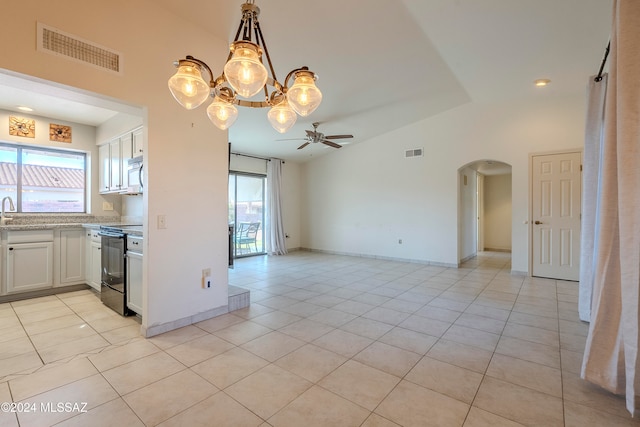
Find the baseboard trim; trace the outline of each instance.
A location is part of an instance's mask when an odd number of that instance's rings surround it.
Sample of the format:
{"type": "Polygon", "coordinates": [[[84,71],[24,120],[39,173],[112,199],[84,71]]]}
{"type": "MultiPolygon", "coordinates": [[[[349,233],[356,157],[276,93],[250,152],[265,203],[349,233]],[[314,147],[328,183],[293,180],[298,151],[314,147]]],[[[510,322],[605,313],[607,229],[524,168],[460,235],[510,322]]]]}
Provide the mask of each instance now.
{"type": "Polygon", "coordinates": [[[149,327],[141,326],[141,334],[147,338],[177,329],[215,317],[228,313],[228,305],[219,307],[196,314],[172,321],[160,324],[153,325],[149,327]]]}
{"type": "Polygon", "coordinates": [[[444,263],[425,260],[408,259],[404,258],[381,256],[377,255],[365,254],[357,254],[345,252],[333,251],[317,249],[305,248],[301,248],[298,250],[303,251],[335,255],[356,257],[372,259],[378,259],[388,261],[392,261],[412,263],[433,266],[445,267],[450,268],[458,268],[458,264],[444,263]]]}
{"type": "Polygon", "coordinates": [[[55,287],[42,290],[32,291],[14,294],[4,295],[6,296],[0,296],[0,303],[5,303],[40,297],[53,295],[84,290],[88,290],[93,289],[89,285],[83,284],[78,284],[80,285],[75,285],[59,287],[55,287]]]}

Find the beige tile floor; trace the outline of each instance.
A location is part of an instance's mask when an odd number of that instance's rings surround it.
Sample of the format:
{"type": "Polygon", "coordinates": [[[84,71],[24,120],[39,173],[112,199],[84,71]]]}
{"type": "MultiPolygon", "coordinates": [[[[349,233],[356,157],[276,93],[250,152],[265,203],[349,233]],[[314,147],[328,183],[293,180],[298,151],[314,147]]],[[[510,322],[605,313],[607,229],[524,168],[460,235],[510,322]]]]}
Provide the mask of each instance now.
{"type": "Polygon", "coordinates": [[[625,411],[623,400],[580,380],[579,371],[587,327],[577,319],[577,283],[511,276],[509,254],[484,253],[457,269],[389,261],[301,252],[285,256],[240,259],[230,274],[231,283],[251,290],[251,307],[148,339],[141,338],[135,319],[122,318],[103,306],[92,292],[83,291],[0,305],[0,402],[18,402],[14,407],[32,412],[0,413],[0,426],[307,426],[558,426],[611,426],[640,425],[625,411]]]}

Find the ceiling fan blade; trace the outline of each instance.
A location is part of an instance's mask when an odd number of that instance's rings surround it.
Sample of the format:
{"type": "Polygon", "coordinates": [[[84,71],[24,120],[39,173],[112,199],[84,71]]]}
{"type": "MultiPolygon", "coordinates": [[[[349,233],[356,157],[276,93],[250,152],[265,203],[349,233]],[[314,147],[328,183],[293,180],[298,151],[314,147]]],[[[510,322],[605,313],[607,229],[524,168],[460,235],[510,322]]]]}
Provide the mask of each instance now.
{"type": "Polygon", "coordinates": [[[353,138],[353,135],[348,135],[344,134],[346,135],[330,135],[324,137],[327,139],[340,139],[353,138]]]}
{"type": "Polygon", "coordinates": [[[308,144],[309,146],[309,142],[306,142],[297,148],[298,150],[303,148],[307,146],[308,144]]]}
{"type": "Polygon", "coordinates": [[[331,147],[336,148],[342,148],[342,146],[331,141],[324,139],[326,140],[321,140],[320,142],[331,147]]]}

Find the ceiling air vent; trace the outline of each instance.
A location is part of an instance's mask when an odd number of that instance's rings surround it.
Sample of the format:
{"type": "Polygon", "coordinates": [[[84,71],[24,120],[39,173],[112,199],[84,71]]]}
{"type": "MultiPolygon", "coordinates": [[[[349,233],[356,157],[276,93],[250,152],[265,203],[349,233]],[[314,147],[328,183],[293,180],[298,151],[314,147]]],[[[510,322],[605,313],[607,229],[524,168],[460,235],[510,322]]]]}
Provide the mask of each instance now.
{"type": "Polygon", "coordinates": [[[405,150],[405,158],[419,157],[423,157],[423,149],[421,148],[416,148],[418,149],[413,149],[405,150]]]}
{"type": "Polygon", "coordinates": [[[66,57],[70,59],[88,64],[101,69],[120,74],[122,74],[122,61],[121,54],[113,50],[82,39],[38,22],[37,28],[38,50],[57,55],[66,57]]]}

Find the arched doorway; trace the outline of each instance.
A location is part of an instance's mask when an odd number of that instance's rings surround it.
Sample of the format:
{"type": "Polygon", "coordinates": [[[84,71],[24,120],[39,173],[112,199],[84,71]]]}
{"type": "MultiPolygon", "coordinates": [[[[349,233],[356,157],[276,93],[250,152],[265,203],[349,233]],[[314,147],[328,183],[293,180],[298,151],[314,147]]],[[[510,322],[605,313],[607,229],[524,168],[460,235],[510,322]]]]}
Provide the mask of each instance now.
{"type": "Polygon", "coordinates": [[[471,162],[458,169],[458,260],[459,264],[486,250],[506,252],[511,252],[511,193],[512,189],[510,164],[495,160],[488,159],[471,162]]]}

